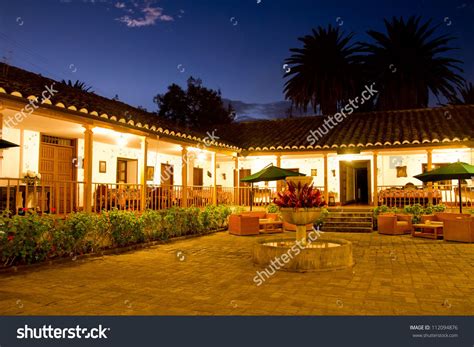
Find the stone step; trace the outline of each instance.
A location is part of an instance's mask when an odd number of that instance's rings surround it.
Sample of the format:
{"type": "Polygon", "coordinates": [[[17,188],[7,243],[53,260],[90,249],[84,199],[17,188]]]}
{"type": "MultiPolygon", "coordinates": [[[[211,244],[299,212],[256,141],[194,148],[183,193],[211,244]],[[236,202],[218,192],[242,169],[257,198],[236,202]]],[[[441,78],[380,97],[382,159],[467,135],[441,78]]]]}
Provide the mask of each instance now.
{"type": "Polygon", "coordinates": [[[372,223],[326,223],[322,225],[324,226],[322,227],[333,228],[338,228],[342,229],[347,228],[372,228],[372,223]]]}
{"type": "Polygon", "coordinates": [[[342,217],[346,218],[357,217],[368,217],[372,218],[373,216],[373,214],[372,213],[362,212],[330,212],[328,216],[329,217],[342,217]]]}
{"type": "Polygon", "coordinates": [[[320,229],[323,231],[332,232],[364,232],[368,233],[372,232],[372,227],[343,227],[345,228],[328,226],[322,225],[324,226],[320,229]]]}
{"type": "Polygon", "coordinates": [[[344,207],[332,208],[331,207],[327,209],[330,212],[345,212],[349,213],[358,212],[372,213],[373,212],[373,208],[342,208],[344,207]]]}
{"type": "Polygon", "coordinates": [[[372,223],[373,218],[368,216],[360,217],[352,217],[348,218],[348,217],[337,216],[333,216],[329,215],[329,216],[325,218],[325,222],[343,222],[347,221],[356,222],[368,222],[372,223]]]}
{"type": "Polygon", "coordinates": [[[335,222],[329,221],[331,222],[325,221],[324,222],[323,226],[334,227],[343,227],[341,228],[350,227],[366,227],[370,228],[372,227],[372,223],[371,221],[367,222],[357,222],[351,221],[335,222]]]}

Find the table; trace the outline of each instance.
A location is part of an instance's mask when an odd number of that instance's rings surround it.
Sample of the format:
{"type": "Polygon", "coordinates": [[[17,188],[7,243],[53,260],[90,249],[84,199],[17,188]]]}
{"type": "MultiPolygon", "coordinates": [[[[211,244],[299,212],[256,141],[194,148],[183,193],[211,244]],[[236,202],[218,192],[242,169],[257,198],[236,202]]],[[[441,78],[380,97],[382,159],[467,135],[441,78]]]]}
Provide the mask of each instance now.
{"type": "Polygon", "coordinates": [[[427,238],[438,239],[438,237],[443,237],[443,222],[438,222],[430,221],[432,222],[428,223],[413,224],[412,235],[414,237],[422,237],[427,238]],[[416,231],[416,229],[421,229],[421,231],[416,231]],[[430,230],[431,231],[426,231],[426,230],[430,230]]]}
{"type": "Polygon", "coordinates": [[[259,219],[259,223],[260,233],[266,234],[269,233],[278,233],[283,232],[283,222],[270,219],[259,219]]]}

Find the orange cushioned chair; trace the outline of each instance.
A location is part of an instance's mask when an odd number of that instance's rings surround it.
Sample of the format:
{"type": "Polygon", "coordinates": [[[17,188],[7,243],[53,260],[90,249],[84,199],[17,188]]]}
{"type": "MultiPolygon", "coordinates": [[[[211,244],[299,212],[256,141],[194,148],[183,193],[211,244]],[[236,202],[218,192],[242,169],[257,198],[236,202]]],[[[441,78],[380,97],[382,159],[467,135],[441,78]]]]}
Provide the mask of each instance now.
{"type": "Polygon", "coordinates": [[[378,231],[380,234],[395,235],[409,234],[412,230],[412,215],[394,214],[382,214],[378,216],[378,231]]]}
{"type": "Polygon", "coordinates": [[[455,219],[445,219],[443,228],[444,232],[444,240],[449,241],[470,242],[470,243],[474,242],[474,218],[470,217],[458,217],[455,219]]]}
{"type": "Polygon", "coordinates": [[[230,234],[242,236],[253,235],[259,235],[259,220],[258,216],[251,216],[240,214],[232,214],[229,218],[229,223],[228,230],[230,234]]]}

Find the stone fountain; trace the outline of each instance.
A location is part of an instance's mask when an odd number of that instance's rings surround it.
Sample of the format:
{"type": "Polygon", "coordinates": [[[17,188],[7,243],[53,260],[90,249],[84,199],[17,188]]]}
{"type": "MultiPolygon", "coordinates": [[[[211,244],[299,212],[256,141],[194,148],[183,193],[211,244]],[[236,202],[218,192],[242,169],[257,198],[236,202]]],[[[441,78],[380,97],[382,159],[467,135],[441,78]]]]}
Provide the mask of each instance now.
{"type": "MultiPolygon", "coordinates": [[[[325,238],[322,232],[313,228],[313,231],[308,234],[306,229],[306,225],[315,223],[319,218],[321,214],[321,208],[302,208],[282,207],[280,210],[281,216],[284,221],[296,225],[296,235],[292,236],[275,238],[269,238],[258,240],[253,249],[253,260],[255,264],[263,266],[271,266],[275,267],[279,270],[300,272],[315,271],[322,271],[342,269],[350,267],[354,264],[352,254],[352,243],[346,240],[335,238],[325,238]]],[[[286,181],[293,182],[297,188],[299,182],[302,186],[306,184],[311,184],[312,177],[288,177],[286,181]]],[[[299,190],[295,193],[299,194],[299,190]]]]}

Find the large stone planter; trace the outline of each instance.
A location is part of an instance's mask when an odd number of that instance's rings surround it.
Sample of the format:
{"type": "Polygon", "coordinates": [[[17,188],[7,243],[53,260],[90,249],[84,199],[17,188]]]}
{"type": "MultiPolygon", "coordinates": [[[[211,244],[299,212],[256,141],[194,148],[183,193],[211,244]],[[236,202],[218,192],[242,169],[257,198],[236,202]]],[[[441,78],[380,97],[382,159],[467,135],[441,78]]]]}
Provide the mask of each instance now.
{"type": "Polygon", "coordinates": [[[280,208],[280,212],[283,220],[288,223],[296,225],[296,240],[300,241],[303,245],[307,243],[307,237],[306,224],[313,224],[317,221],[321,214],[321,208],[280,208]]]}

